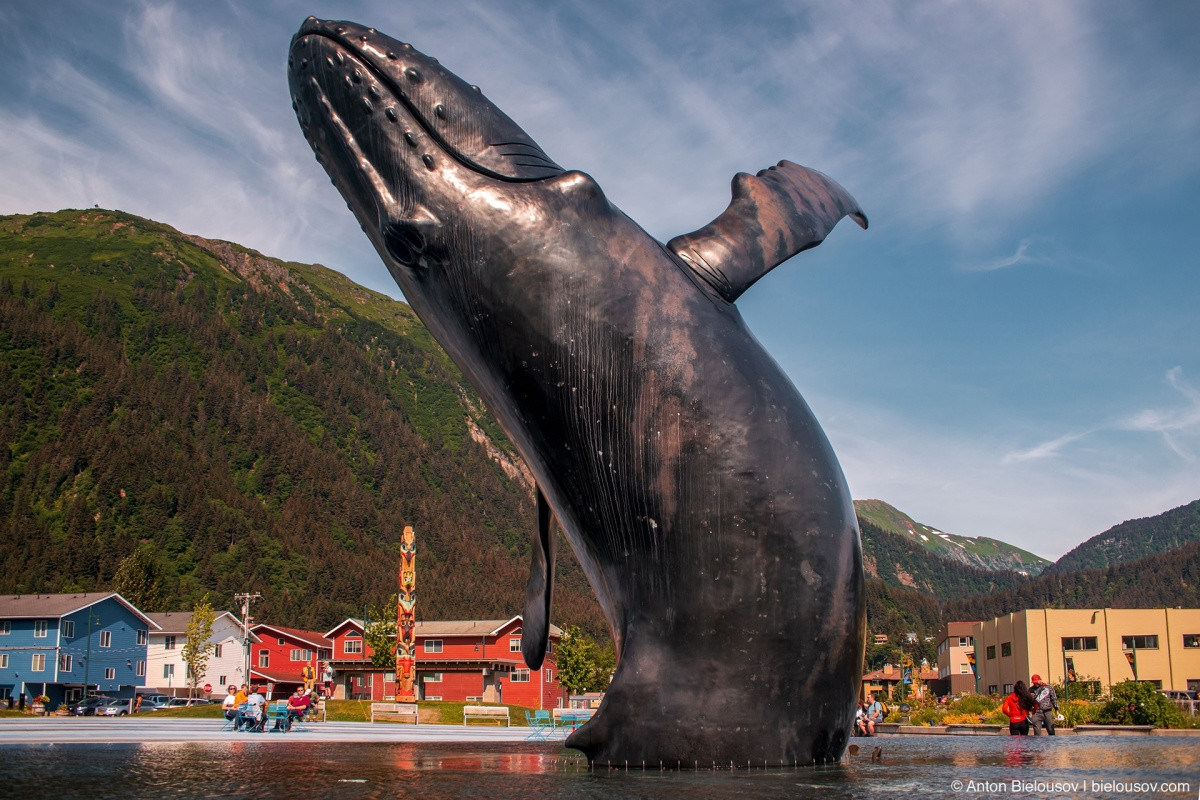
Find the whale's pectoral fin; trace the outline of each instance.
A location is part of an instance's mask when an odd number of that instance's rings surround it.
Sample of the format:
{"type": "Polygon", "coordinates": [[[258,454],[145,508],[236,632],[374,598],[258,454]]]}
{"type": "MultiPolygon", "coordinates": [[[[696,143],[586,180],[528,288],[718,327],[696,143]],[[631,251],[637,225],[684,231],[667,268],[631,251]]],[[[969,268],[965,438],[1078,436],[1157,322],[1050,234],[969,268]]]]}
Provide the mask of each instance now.
{"type": "Polygon", "coordinates": [[[729,302],[733,302],[758,279],[791,256],[819,244],[843,216],[850,216],[865,230],[867,219],[852,196],[825,174],[782,160],[778,165],[761,171],[755,177],[739,172],[732,181],[732,200],[724,212],[702,229],[670,239],[667,246],[729,302]]]}
{"type": "Polygon", "coordinates": [[[552,529],[552,512],[539,485],[536,492],[538,527],[538,540],[533,548],[530,578],[527,584],[521,643],[522,654],[528,667],[534,670],[540,669],[544,659],[548,639],[555,556],[555,540],[552,529]]]}

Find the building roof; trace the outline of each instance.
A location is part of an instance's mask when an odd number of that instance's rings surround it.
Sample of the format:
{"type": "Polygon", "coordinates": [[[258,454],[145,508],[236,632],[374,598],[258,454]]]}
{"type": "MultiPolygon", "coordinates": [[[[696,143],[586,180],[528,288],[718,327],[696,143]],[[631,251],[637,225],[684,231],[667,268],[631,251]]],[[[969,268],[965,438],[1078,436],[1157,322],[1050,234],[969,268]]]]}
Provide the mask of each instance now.
{"type": "Polygon", "coordinates": [[[265,668],[251,667],[251,673],[252,679],[251,684],[266,682],[278,684],[282,683],[289,684],[297,684],[304,683],[299,670],[305,663],[297,663],[293,669],[265,668]]]}
{"type": "MultiPolygon", "coordinates": [[[[518,615],[506,620],[473,620],[451,621],[431,621],[417,622],[414,629],[414,637],[426,637],[483,636],[496,635],[511,623],[515,621],[522,622],[522,617],[518,615]]],[[[561,638],[563,631],[552,623],[549,627],[549,635],[561,638]]]]}
{"type": "Polygon", "coordinates": [[[334,643],[324,635],[319,632],[261,623],[253,626],[252,631],[261,637],[264,632],[271,632],[282,635],[319,648],[332,648],[334,643]]]}
{"type": "MultiPolygon", "coordinates": [[[[160,633],[167,634],[186,635],[186,629],[191,620],[194,612],[190,611],[183,611],[179,612],[146,612],[145,616],[154,621],[160,628],[160,633]]],[[[214,616],[214,622],[218,619],[227,616],[240,628],[242,624],[235,615],[227,611],[215,611],[214,616]]],[[[258,637],[250,630],[251,641],[258,641],[258,637]]]]}
{"type": "Polygon", "coordinates": [[[93,592],[89,593],[0,595],[0,618],[14,619],[27,618],[60,618],[112,598],[155,629],[159,628],[157,623],[118,594],[113,592],[93,592]]]}
{"type": "MultiPolygon", "coordinates": [[[[902,678],[902,669],[894,665],[891,670],[886,672],[882,669],[877,670],[864,674],[861,679],[865,682],[899,682],[902,678]]],[[[914,668],[914,671],[921,680],[926,682],[938,679],[939,675],[937,669],[921,670],[914,668]]]]}
{"type": "MultiPolygon", "coordinates": [[[[464,620],[442,621],[419,621],[415,624],[414,637],[479,637],[496,635],[514,621],[522,622],[521,614],[511,618],[502,620],[464,620]]],[[[331,638],[344,628],[350,627],[362,632],[363,620],[351,617],[340,622],[324,634],[326,638],[331,638]]],[[[562,638],[562,629],[552,624],[549,627],[549,636],[562,638]]]]}

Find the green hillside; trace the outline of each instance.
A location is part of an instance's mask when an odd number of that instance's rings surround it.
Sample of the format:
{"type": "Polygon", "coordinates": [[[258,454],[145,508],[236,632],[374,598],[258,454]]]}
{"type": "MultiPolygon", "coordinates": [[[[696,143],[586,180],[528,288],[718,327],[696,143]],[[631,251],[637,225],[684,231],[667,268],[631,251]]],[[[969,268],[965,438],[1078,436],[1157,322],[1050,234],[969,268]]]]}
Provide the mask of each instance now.
{"type": "Polygon", "coordinates": [[[1106,567],[1151,556],[1200,540],[1200,499],[1155,516],[1123,522],[1084,542],[1063,556],[1048,571],[1059,574],[1106,567]]]}
{"type": "Polygon", "coordinates": [[[892,534],[917,545],[933,555],[969,566],[989,570],[1013,571],[1036,576],[1052,563],[1034,554],[1001,541],[984,537],[975,538],[946,533],[914,520],[906,514],[881,500],[859,500],[854,503],[859,520],[869,522],[875,529],[892,534]]]}
{"type": "MultiPolygon", "coordinates": [[[[282,624],[321,627],[381,603],[395,590],[399,532],[410,523],[418,533],[419,618],[502,617],[520,612],[535,518],[530,488],[497,425],[406,305],[360,287],[325,267],[284,263],[232,244],[186,236],[164,225],[115,211],[89,210],[0,217],[0,515],[0,593],[121,588],[150,611],[184,609],[208,591],[217,605],[231,608],[233,593],[259,591],[255,616],[282,624]]],[[[600,614],[580,571],[563,546],[554,621],[601,633],[600,614]]]]}

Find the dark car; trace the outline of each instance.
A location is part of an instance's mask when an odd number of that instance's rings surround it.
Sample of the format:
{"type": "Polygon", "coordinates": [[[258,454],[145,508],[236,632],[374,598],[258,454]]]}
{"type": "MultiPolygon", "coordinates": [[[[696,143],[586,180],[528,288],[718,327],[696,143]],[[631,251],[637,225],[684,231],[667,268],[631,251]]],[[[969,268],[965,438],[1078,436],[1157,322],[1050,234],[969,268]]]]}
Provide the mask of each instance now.
{"type": "Polygon", "coordinates": [[[96,714],[96,708],[113,699],[106,696],[98,695],[93,695],[69,705],[68,706],[68,711],[71,715],[82,716],[92,716],[96,714]]]}
{"type": "Polygon", "coordinates": [[[173,697],[161,694],[151,694],[149,695],[141,695],[141,702],[138,707],[139,712],[155,711],[159,709],[168,707],[173,697]]]}

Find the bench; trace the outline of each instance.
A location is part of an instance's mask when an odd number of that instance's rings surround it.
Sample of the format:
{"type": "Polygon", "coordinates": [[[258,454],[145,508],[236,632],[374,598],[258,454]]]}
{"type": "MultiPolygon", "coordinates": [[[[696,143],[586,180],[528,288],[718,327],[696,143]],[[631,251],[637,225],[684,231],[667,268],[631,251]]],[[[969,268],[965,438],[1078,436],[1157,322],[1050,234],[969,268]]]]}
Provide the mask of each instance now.
{"type": "Polygon", "coordinates": [[[498,724],[502,719],[505,726],[510,726],[510,720],[509,709],[504,706],[464,706],[463,711],[463,723],[465,727],[468,723],[468,719],[482,719],[486,721],[495,720],[498,724]]]}
{"type": "Polygon", "coordinates": [[[407,703],[379,702],[372,702],[370,708],[372,724],[378,717],[382,719],[393,718],[399,719],[411,717],[413,724],[419,724],[417,704],[407,703]]]}

